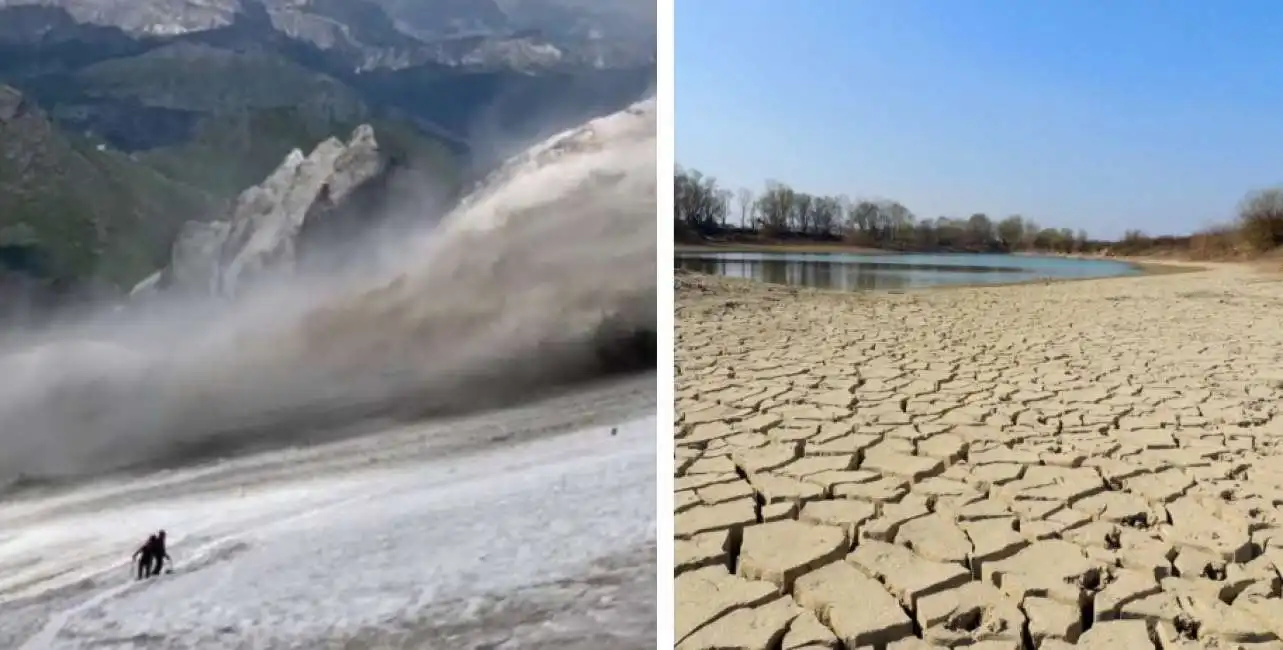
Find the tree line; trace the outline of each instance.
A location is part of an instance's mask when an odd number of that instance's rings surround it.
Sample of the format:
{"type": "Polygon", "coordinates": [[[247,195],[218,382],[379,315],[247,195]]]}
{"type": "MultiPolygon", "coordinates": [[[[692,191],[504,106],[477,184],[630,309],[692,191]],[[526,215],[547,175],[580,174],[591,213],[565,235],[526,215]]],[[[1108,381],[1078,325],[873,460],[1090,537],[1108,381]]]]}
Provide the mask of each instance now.
{"type": "Polygon", "coordinates": [[[944,216],[921,218],[897,200],[854,200],[844,195],[815,195],[799,191],[780,181],[767,181],[760,193],[744,188],[734,191],[721,187],[716,179],[695,170],[678,167],[675,176],[674,222],[676,235],[680,241],[724,235],[749,234],[772,240],[842,241],[853,245],[906,250],[945,250],[1001,252],[1028,250],[1081,252],[1090,244],[1086,232],[1040,227],[1035,221],[1016,214],[997,220],[979,212],[964,218],[944,216]]]}
{"type": "Polygon", "coordinates": [[[1092,239],[1084,230],[1044,227],[1021,214],[995,219],[981,212],[965,217],[920,217],[896,200],[852,199],[844,195],[812,195],[775,180],[767,181],[761,191],[725,188],[713,177],[678,165],[674,180],[674,228],[677,242],[704,241],[713,238],[733,240],[843,242],[851,245],[906,251],[1105,253],[1143,255],[1170,251],[1194,257],[1222,257],[1263,252],[1283,246],[1283,190],[1273,189],[1251,193],[1242,203],[1235,223],[1206,229],[1191,236],[1150,236],[1139,230],[1128,230],[1120,241],[1092,239]]]}

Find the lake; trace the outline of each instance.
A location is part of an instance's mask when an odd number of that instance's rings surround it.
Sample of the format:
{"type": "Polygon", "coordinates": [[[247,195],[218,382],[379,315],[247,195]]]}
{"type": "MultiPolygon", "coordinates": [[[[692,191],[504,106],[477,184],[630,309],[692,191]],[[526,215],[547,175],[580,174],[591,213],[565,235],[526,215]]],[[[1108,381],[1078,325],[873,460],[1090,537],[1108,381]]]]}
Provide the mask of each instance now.
{"type": "Polygon", "coordinates": [[[1141,270],[1130,264],[1117,261],[995,254],[900,254],[868,255],[835,253],[688,252],[675,255],[676,268],[702,273],[749,279],[765,282],[834,290],[895,290],[939,286],[1008,284],[1044,279],[1071,279],[1113,277],[1139,274],[1141,270]]]}

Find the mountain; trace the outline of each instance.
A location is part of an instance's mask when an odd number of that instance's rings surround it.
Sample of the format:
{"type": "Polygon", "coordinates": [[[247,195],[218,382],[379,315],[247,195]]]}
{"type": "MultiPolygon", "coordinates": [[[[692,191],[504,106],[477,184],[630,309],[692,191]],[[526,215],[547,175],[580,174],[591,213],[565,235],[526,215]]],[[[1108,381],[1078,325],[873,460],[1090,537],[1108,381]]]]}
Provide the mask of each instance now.
{"type": "Polygon", "coordinates": [[[395,21],[397,29],[431,43],[478,43],[472,59],[503,58],[511,64],[525,59],[604,67],[620,67],[654,62],[656,46],[656,2],[643,0],[373,0],[395,21]]]}
{"type": "Polygon", "coordinates": [[[116,29],[133,38],[183,36],[226,29],[251,16],[270,25],[276,31],[325,51],[342,54],[362,69],[398,68],[429,63],[457,66],[489,66],[540,68],[559,65],[573,66],[624,67],[655,62],[656,4],[645,0],[129,0],[0,0],[0,8],[61,9],[75,24],[116,29]]]}
{"type": "Polygon", "coordinates": [[[0,86],[0,285],[8,294],[81,289],[89,277],[107,283],[125,283],[155,268],[158,256],[181,227],[183,217],[206,214],[217,203],[211,194],[173,180],[94,140],[61,132],[44,112],[11,87],[0,86]]]}
{"type": "Polygon", "coordinates": [[[637,0],[345,0],[0,0],[0,81],[19,88],[43,105],[60,124],[99,135],[126,152],[166,145],[189,138],[201,117],[247,108],[299,107],[344,121],[379,116],[403,121],[446,142],[481,172],[526,144],[625,106],[655,88],[655,6],[637,0]]]}
{"type": "MultiPolygon", "coordinates": [[[[207,220],[223,214],[237,194],[268,176],[292,149],[313,147],[333,134],[355,131],[357,124],[312,119],[292,109],[261,110],[202,122],[191,141],[138,153],[119,152],[103,140],[63,131],[37,105],[9,86],[0,86],[0,295],[12,300],[14,292],[59,293],[69,290],[127,288],[165,263],[184,222],[207,220]]],[[[463,187],[455,157],[445,146],[402,124],[375,120],[369,125],[379,132],[384,160],[398,168],[414,168],[434,180],[446,201],[463,187]]]]}
{"type": "Polygon", "coordinates": [[[434,177],[455,196],[524,145],[596,116],[619,110],[654,89],[655,74],[655,6],[640,0],[23,0],[0,0],[0,77],[9,116],[0,129],[0,299],[17,276],[22,286],[124,290],[160,266],[182,222],[224,212],[240,191],[263,180],[293,148],[309,150],[331,136],[347,137],[360,123],[373,126],[383,152],[434,177]]]}

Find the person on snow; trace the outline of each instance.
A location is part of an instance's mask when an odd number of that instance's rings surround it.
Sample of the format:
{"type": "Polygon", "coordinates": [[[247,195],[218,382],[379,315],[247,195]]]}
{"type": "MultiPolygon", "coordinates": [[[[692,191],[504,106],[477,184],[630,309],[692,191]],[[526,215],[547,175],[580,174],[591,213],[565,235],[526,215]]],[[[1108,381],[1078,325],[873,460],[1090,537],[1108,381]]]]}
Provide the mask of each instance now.
{"type": "Polygon", "coordinates": [[[137,564],[137,579],[140,580],[160,574],[166,559],[172,561],[165,548],[165,531],[162,530],[150,536],[144,544],[132,555],[137,564]]]}
{"type": "Polygon", "coordinates": [[[165,544],[166,534],[164,530],[161,530],[151,539],[154,540],[152,548],[152,558],[154,565],[151,575],[156,575],[160,574],[164,565],[166,560],[169,560],[172,567],[172,558],[168,555],[165,544]]]}
{"type": "Polygon", "coordinates": [[[140,580],[151,576],[154,562],[153,554],[157,539],[157,535],[152,534],[141,547],[136,550],[132,557],[133,561],[137,563],[137,579],[140,580]]]}

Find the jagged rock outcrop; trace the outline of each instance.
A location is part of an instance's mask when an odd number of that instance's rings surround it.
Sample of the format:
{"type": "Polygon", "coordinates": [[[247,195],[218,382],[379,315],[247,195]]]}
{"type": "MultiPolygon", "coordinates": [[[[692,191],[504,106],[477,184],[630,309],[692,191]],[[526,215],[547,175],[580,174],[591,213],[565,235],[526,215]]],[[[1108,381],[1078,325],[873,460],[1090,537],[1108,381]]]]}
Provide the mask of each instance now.
{"type": "Polygon", "coordinates": [[[321,143],[307,156],[296,148],[265,181],[242,192],[236,201],[228,219],[205,223],[187,222],[174,244],[169,265],[136,285],[130,295],[143,296],[159,290],[230,297],[258,278],[271,274],[293,272],[297,260],[300,235],[310,220],[344,218],[338,209],[360,188],[387,171],[388,166],[380,151],[372,127],[364,124],[355,130],[347,143],[332,137],[321,143]]]}
{"type": "Polygon", "coordinates": [[[10,86],[0,85],[0,122],[7,122],[16,118],[20,113],[24,106],[24,99],[21,93],[10,86]]]}

